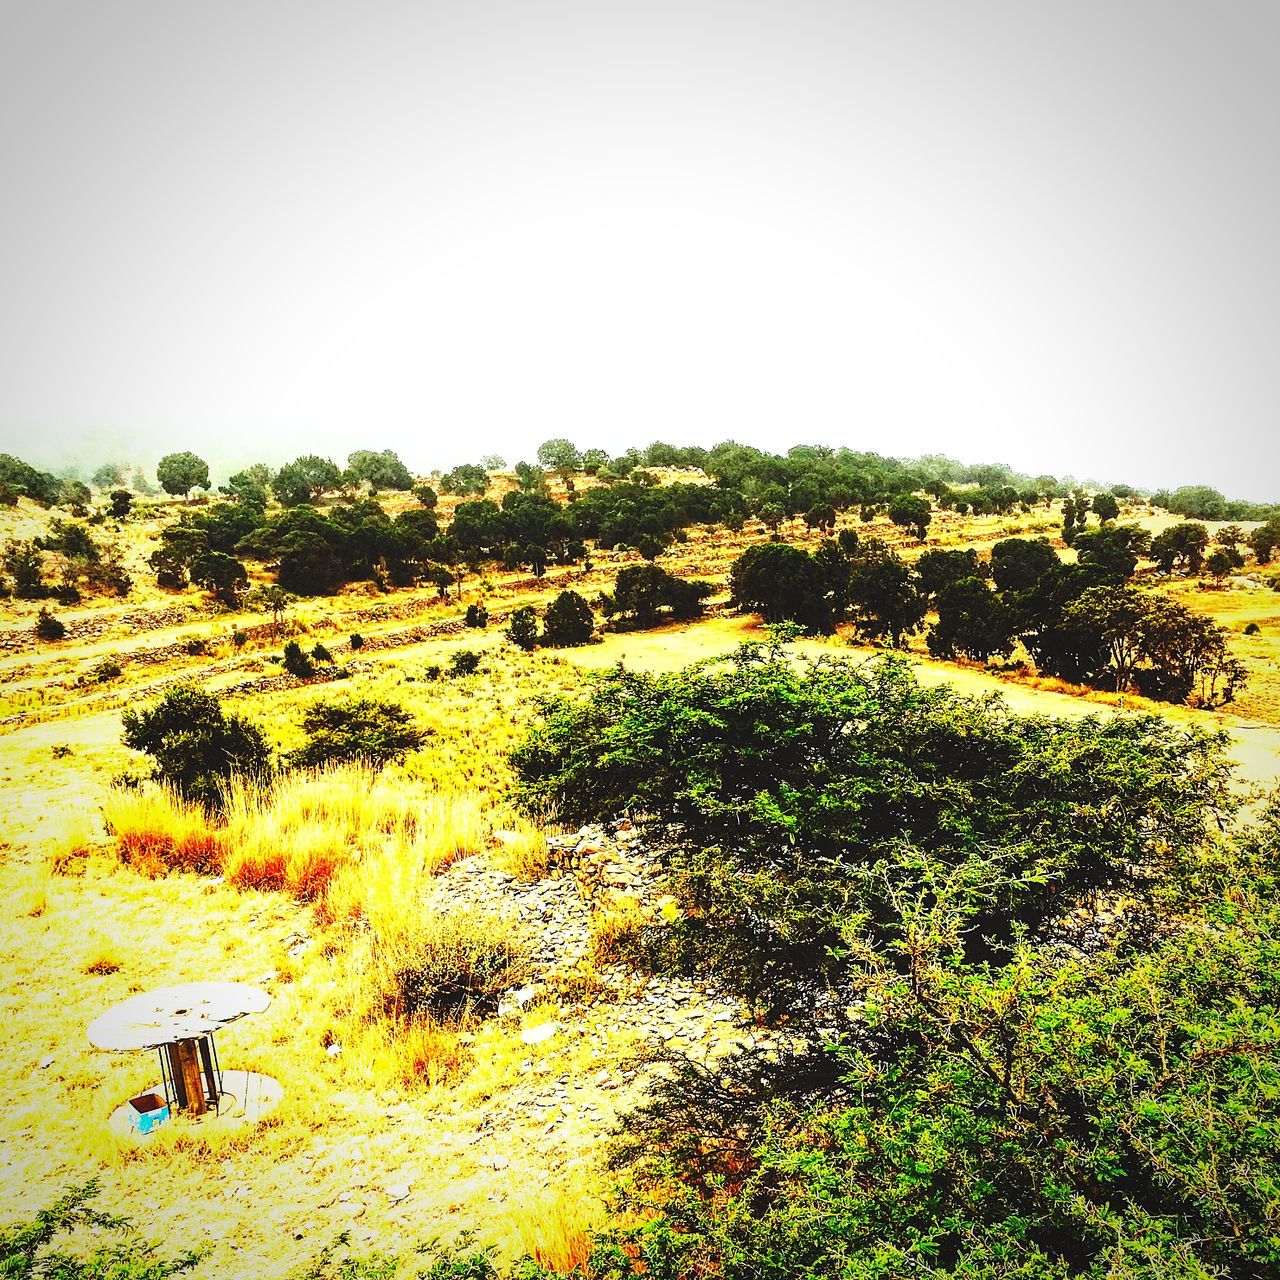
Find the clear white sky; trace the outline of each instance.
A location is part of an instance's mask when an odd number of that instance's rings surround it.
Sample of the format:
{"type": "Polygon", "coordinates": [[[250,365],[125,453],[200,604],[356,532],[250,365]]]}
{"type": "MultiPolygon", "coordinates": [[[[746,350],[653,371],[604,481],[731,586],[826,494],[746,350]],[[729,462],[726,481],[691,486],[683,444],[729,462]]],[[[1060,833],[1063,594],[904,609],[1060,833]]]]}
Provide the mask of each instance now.
{"type": "Polygon", "coordinates": [[[809,440],[903,455],[929,452],[1152,485],[1206,480],[1235,496],[1280,499],[1280,5],[1273,0],[830,0],[297,0],[3,0],[0,16],[0,446],[43,464],[191,448],[219,465],[391,446],[419,470],[498,452],[514,461],[552,434],[615,450],[656,438],[707,444],[726,436],[778,449],[809,440]]]}

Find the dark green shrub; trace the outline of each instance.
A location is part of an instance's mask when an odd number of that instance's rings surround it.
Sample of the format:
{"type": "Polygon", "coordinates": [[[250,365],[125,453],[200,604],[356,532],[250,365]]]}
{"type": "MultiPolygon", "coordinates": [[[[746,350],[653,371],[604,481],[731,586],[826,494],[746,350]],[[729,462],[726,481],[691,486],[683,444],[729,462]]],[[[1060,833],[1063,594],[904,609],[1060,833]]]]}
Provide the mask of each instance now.
{"type": "Polygon", "coordinates": [[[1002,707],[919,686],[903,663],[888,661],[856,667],[829,660],[799,664],[779,653],[748,646],[732,659],[661,677],[617,670],[597,677],[584,701],[557,705],[512,757],[525,801],[576,825],[633,811],[678,830],[671,867],[691,914],[680,927],[688,949],[762,999],[784,1001],[844,972],[850,945],[868,935],[889,942],[903,929],[902,903],[932,879],[964,874],[968,897],[957,935],[976,954],[1005,954],[1020,928],[1034,929],[1101,891],[1151,892],[1175,847],[1205,839],[1205,823],[1229,801],[1218,792],[1227,771],[1216,738],[1181,730],[1154,716],[1072,722],[1019,718],[1002,707]]]}
{"type": "Polygon", "coordinates": [[[65,637],[66,630],[65,625],[46,608],[42,607],[39,612],[35,625],[35,632],[38,638],[45,640],[59,640],[65,637]]]}
{"type": "Polygon", "coordinates": [[[1260,633],[1260,626],[1255,622],[1249,622],[1244,629],[1244,634],[1252,636],[1260,633]]]}
{"type": "Polygon", "coordinates": [[[487,627],[488,617],[487,611],[483,605],[473,604],[468,605],[464,618],[464,624],[467,628],[480,629],[487,627]]]}
{"type": "Polygon", "coordinates": [[[247,643],[248,637],[247,633],[241,629],[236,629],[232,634],[231,639],[233,647],[238,650],[242,648],[247,643]]]}
{"type": "Polygon", "coordinates": [[[300,679],[307,679],[315,675],[315,668],[311,659],[296,641],[291,640],[286,643],[282,657],[282,661],[285,671],[300,679]]]}
{"type": "Polygon", "coordinates": [[[349,646],[352,651],[359,651],[363,646],[365,642],[363,636],[358,633],[353,633],[350,637],[349,646]]]}
{"type": "Polygon", "coordinates": [[[452,654],[450,660],[450,675],[455,677],[466,676],[474,673],[480,668],[481,655],[475,651],[465,650],[459,650],[452,654]]]}
{"type": "Polygon", "coordinates": [[[561,592],[548,606],[544,615],[542,643],[552,647],[576,647],[587,643],[591,638],[594,625],[594,619],[591,608],[582,596],[574,591],[567,590],[561,592]]]}
{"type": "Polygon", "coordinates": [[[313,647],[310,655],[315,662],[322,662],[331,665],[334,661],[330,652],[322,643],[318,642],[313,647]]]}
{"type": "Polygon", "coordinates": [[[538,643],[538,621],[536,611],[530,606],[524,606],[514,611],[510,617],[507,632],[508,638],[520,648],[528,652],[536,648],[538,643]]]}
{"type": "Polygon", "coordinates": [[[409,713],[398,703],[369,696],[353,697],[340,700],[330,700],[314,704],[305,711],[301,725],[308,738],[303,746],[289,756],[289,762],[296,767],[314,768],[333,763],[358,760],[380,767],[402,758],[422,745],[428,736],[426,731],[418,727],[409,713]]]}
{"type": "Polygon", "coordinates": [[[184,684],[168,690],[156,705],[138,712],[127,708],[122,716],[125,745],[148,754],[154,762],[152,776],[189,798],[214,806],[220,802],[220,787],[235,774],[263,775],[271,771],[271,751],[261,730],[240,716],[225,714],[217,697],[194,684],[184,684]]]}
{"type": "Polygon", "coordinates": [[[122,674],[122,669],[118,663],[110,658],[104,658],[95,663],[88,674],[94,681],[102,683],[118,677],[122,674]]]}

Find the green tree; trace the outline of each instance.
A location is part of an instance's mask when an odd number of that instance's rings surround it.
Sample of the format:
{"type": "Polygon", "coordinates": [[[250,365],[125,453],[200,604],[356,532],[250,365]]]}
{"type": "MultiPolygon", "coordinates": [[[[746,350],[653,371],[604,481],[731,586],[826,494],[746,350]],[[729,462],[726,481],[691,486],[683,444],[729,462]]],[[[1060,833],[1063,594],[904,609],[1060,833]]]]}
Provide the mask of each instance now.
{"type": "Polygon", "coordinates": [[[109,496],[110,500],[110,514],[117,519],[124,519],[131,512],[133,501],[133,494],[127,489],[120,488],[112,490],[109,496]]]}
{"type": "Polygon", "coordinates": [[[154,778],[177,789],[183,796],[215,807],[220,804],[222,787],[234,775],[263,775],[271,771],[272,753],[261,730],[241,716],[225,714],[218,698],[190,682],[168,690],[154,706],[141,710],[126,709],[122,715],[125,745],[152,757],[154,778]]]}
{"type": "Polygon", "coordinates": [[[193,488],[208,489],[210,484],[208,464],[192,452],[186,451],[163,456],[157,465],[156,472],[157,479],[164,491],[169,494],[186,498],[193,488]]]}
{"type": "Polygon", "coordinates": [[[582,456],[572,442],[564,438],[553,438],[540,445],[537,451],[537,458],[540,465],[566,479],[581,467],[582,456]]]}
{"type": "Polygon", "coordinates": [[[909,531],[913,532],[918,541],[925,541],[928,527],[931,521],[931,506],[927,500],[912,494],[899,494],[889,500],[888,514],[893,523],[909,531]]]}
{"type": "Polygon", "coordinates": [[[951,658],[958,654],[980,661],[987,661],[993,654],[1008,655],[1014,647],[1015,619],[1012,611],[983,579],[970,577],[950,582],[941,589],[937,600],[938,622],[929,632],[926,640],[929,651],[935,657],[951,658]]]}
{"type": "Polygon", "coordinates": [[[302,727],[307,741],[288,758],[294,767],[317,768],[340,762],[359,761],[380,768],[418,750],[427,740],[428,732],[419,726],[403,706],[391,700],[370,696],[316,702],[303,714],[302,727]]]}
{"type": "Polygon", "coordinates": [[[591,638],[594,625],[594,619],[591,608],[581,595],[571,590],[561,592],[547,607],[544,617],[542,643],[551,647],[575,647],[587,643],[591,638]]]}
{"type": "Polygon", "coordinates": [[[537,647],[539,635],[537,612],[530,606],[523,606],[512,613],[509,619],[507,633],[509,639],[518,647],[527,652],[531,651],[537,647]]]}
{"type": "Polygon", "coordinates": [[[1119,514],[1120,508],[1116,496],[1112,493],[1101,493],[1094,496],[1092,503],[1093,510],[1098,516],[1100,521],[1104,524],[1117,518],[1119,514]]]}
{"type": "Polygon", "coordinates": [[[317,455],[305,455],[282,467],[271,479],[271,487],[278,501],[287,508],[313,502],[326,491],[336,489],[341,483],[342,473],[331,460],[317,455]]]}
{"type": "Polygon", "coordinates": [[[919,586],[917,576],[900,558],[879,540],[869,540],[861,545],[857,554],[850,562],[847,588],[850,617],[857,633],[867,639],[887,639],[895,647],[900,646],[903,635],[921,629],[927,610],[927,601],[919,586]]]}
{"type": "Polygon", "coordinates": [[[357,484],[365,481],[375,490],[407,491],[413,487],[413,477],[397,454],[390,449],[377,452],[369,450],[356,450],[348,456],[345,477],[348,483],[357,484]]]}
{"type": "Polygon", "coordinates": [[[230,556],[218,551],[207,551],[196,560],[190,571],[192,582],[210,591],[220,603],[229,608],[236,608],[248,586],[247,571],[242,563],[230,556]]]}
{"type": "Polygon", "coordinates": [[[1059,557],[1049,542],[1043,539],[1010,538],[999,541],[993,546],[991,556],[991,572],[996,588],[1002,592],[1019,592],[1034,588],[1048,571],[1059,564],[1059,557]]]}
{"type": "Polygon", "coordinates": [[[751,547],[732,564],[730,575],[731,602],[735,608],[757,612],[769,623],[793,621],[813,632],[830,632],[834,623],[824,575],[811,555],[787,543],[766,543],[751,547]]]}

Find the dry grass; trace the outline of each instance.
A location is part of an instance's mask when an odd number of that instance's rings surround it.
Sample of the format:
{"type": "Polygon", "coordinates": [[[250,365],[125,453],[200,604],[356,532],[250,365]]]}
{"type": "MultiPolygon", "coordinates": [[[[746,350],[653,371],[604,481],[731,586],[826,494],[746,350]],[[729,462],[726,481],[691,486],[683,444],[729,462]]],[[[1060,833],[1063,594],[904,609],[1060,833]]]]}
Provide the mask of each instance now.
{"type": "Polygon", "coordinates": [[[101,808],[109,833],[115,836],[122,861],[147,875],[158,876],[167,871],[211,872],[217,870],[221,861],[222,843],[202,806],[186,801],[167,788],[148,783],[135,787],[117,786],[108,791],[101,808]]]}
{"type": "Polygon", "coordinates": [[[639,903],[634,897],[620,896],[609,902],[593,913],[590,922],[590,944],[589,953],[594,963],[600,965],[615,963],[620,960],[629,949],[633,949],[647,920],[639,903]]]}
{"type": "Polygon", "coordinates": [[[604,1216],[604,1205],[590,1194],[556,1188],[530,1194],[529,1188],[512,1186],[510,1196],[511,1206],[503,1224],[503,1234],[512,1253],[532,1257],[540,1264],[559,1273],[569,1274],[586,1262],[591,1248],[592,1233],[601,1226],[604,1216]]]}

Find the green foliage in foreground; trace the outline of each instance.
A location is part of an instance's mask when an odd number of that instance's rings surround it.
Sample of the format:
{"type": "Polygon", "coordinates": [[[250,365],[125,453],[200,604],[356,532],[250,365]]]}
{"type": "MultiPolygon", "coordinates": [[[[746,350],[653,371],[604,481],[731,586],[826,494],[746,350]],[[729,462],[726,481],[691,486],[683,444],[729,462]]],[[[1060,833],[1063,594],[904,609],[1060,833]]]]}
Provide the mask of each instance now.
{"type": "Polygon", "coordinates": [[[1175,728],[1156,716],[1067,720],[1015,716],[997,698],[977,702],[944,688],[920,687],[903,663],[791,662],[777,651],[747,645],[732,658],[657,677],[617,669],[598,678],[586,700],[554,706],[513,756],[524,799],[574,824],[635,812],[672,836],[671,870],[690,913],[669,940],[685,963],[696,959],[738,979],[746,993],[782,1006],[849,971],[849,949],[864,937],[889,946],[906,930],[901,901],[961,885],[955,937],[975,956],[1003,958],[1025,931],[1041,929],[1102,892],[1147,896],[1206,835],[1206,823],[1230,810],[1219,737],[1175,728]]]}
{"type": "Polygon", "coordinates": [[[925,1277],[954,1280],[1141,1280],[1280,1276],[1280,806],[1230,840],[1217,829],[1231,811],[1220,741],[1143,716],[1060,724],[1011,716],[1001,704],[918,687],[902,667],[796,666],[767,651],[744,650],[730,662],[657,679],[613,672],[579,705],[555,707],[515,757],[528,798],[556,799],[573,820],[630,807],[673,839],[669,860],[688,918],[667,933],[695,947],[706,968],[771,998],[789,1028],[828,1048],[779,1063],[749,1053],[713,1069],[676,1060],[649,1105],[628,1119],[618,1161],[630,1172],[623,1204],[644,1222],[614,1235],[614,1269],[599,1250],[593,1275],[645,1274],[654,1280],[925,1277]],[[1101,930],[1083,934],[1076,904],[1108,907],[1101,930]]]}
{"type": "Polygon", "coordinates": [[[271,771],[272,752],[260,728],[240,716],[224,713],[218,697],[189,682],[172,688],[153,706],[140,710],[126,709],[122,717],[125,745],[149,755],[153,761],[153,778],[176,788],[183,796],[215,807],[220,803],[222,786],[235,774],[260,775],[271,771]]]}

